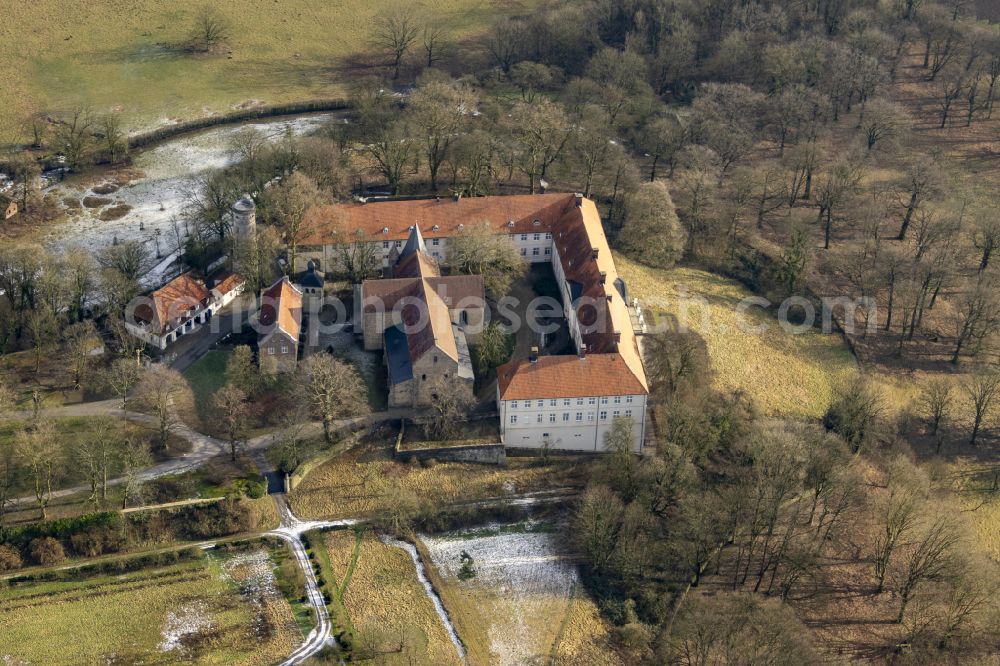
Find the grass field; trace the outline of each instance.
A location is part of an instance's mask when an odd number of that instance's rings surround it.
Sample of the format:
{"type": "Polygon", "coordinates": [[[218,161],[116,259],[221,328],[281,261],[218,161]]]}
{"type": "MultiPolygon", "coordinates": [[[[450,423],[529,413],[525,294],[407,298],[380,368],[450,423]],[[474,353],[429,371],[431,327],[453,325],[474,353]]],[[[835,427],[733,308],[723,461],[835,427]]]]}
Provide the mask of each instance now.
{"type": "Polygon", "coordinates": [[[574,475],[586,463],[562,458],[543,466],[530,459],[510,459],[505,468],[467,463],[441,463],[431,466],[407,465],[390,459],[387,448],[359,446],[321,465],[307,475],[288,497],[293,512],[302,519],[332,519],[373,515],[385,510],[391,500],[390,491],[395,487],[413,492],[421,498],[442,503],[501,496],[544,488],[554,488],[571,483],[574,475]]]}
{"type": "Polygon", "coordinates": [[[654,311],[658,318],[669,315],[680,317],[687,302],[687,325],[704,338],[708,348],[716,386],[723,390],[743,390],[753,398],[764,413],[770,415],[817,417],[823,414],[838,383],[853,378],[858,371],[855,359],[840,337],[811,330],[802,334],[786,333],[774,318],[759,308],[749,308],[743,316],[735,309],[741,300],[753,295],[736,282],[714,274],[691,268],[664,270],[650,269],[616,254],[616,263],[631,292],[645,309],[654,311]],[[760,332],[749,332],[745,324],[764,327],[760,332]],[[688,299],[682,300],[682,289],[686,289],[688,299]]]}
{"type": "Polygon", "coordinates": [[[325,543],[335,576],[344,588],[342,592],[343,602],[354,626],[356,650],[374,649],[380,652],[379,663],[390,664],[428,663],[444,665],[461,663],[444,627],[417,576],[411,557],[400,548],[383,543],[369,531],[363,536],[355,559],[355,535],[352,531],[336,530],[325,534],[325,543]],[[399,650],[401,636],[405,647],[399,650]]]}
{"type": "Polygon", "coordinates": [[[0,591],[0,663],[164,663],[256,664],[274,662],[292,650],[301,635],[286,601],[275,592],[267,554],[249,553],[235,556],[225,555],[122,575],[104,575],[65,582],[27,584],[0,591]]]}
{"type": "Polygon", "coordinates": [[[206,419],[211,415],[212,405],[212,398],[217,390],[223,387],[225,383],[225,371],[231,352],[220,350],[211,350],[184,371],[184,375],[191,387],[194,394],[196,407],[201,418],[206,419]]]}
{"type": "Polygon", "coordinates": [[[540,663],[613,665],[622,663],[608,645],[608,630],[598,613],[597,608],[579,583],[575,563],[559,550],[557,534],[535,531],[498,530],[480,535],[459,532],[432,537],[422,537],[425,552],[429,553],[437,573],[435,578],[444,602],[469,650],[470,663],[489,663],[501,666],[540,663]],[[463,553],[471,556],[474,575],[463,580],[459,577],[463,553]]]}
{"type": "MultiPolygon", "coordinates": [[[[0,22],[0,84],[8,101],[0,118],[9,131],[27,112],[63,110],[81,104],[100,112],[119,111],[124,117],[124,127],[133,130],[224,111],[242,104],[275,103],[339,95],[345,91],[342,67],[345,57],[369,50],[373,15],[397,4],[386,0],[363,2],[317,2],[313,0],[247,0],[237,3],[208,3],[203,0],[110,0],[88,3],[71,12],[58,0],[9,3],[0,22]],[[191,54],[178,47],[189,39],[198,12],[209,4],[232,25],[225,49],[214,55],[191,54]]],[[[478,32],[501,14],[524,11],[529,3],[480,0],[427,0],[419,5],[437,22],[448,25],[456,41],[478,32]]]]}

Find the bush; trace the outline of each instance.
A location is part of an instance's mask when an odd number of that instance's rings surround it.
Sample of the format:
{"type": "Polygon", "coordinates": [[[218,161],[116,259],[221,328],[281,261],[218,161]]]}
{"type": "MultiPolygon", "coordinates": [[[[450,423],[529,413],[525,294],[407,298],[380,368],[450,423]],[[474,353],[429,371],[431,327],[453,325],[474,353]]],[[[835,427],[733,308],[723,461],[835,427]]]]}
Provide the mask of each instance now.
{"type": "Polygon", "coordinates": [[[104,542],[102,532],[95,530],[75,534],[70,537],[70,543],[73,551],[80,556],[89,557],[95,557],[101,554],[104,548],[104,542]]]}
{"type": "Polygon", "coordinates": [[[8,546],[0,545],[0,571],[8,571],[20,568],[23,564],[23,562],[19,552],[8,546]]]}
{"type": "Polygon", "coordinates": [[[59,563],[66,559],[64,549],[61,543],[52,537],[43,537],[32,540],[29,545],[29,550],[32,559],[36,564],[43,565],[51,565],[59,563]]]}

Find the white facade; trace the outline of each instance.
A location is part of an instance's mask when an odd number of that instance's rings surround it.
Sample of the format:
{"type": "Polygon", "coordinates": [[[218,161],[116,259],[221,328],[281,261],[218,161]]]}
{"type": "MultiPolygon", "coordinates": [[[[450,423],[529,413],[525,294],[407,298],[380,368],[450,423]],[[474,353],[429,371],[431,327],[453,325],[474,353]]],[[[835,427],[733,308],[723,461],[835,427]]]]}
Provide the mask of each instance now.
{"type": "MultiPolygon", "coordinates": [[[[511,240],[524,259],[532,263],[552,261],[554,249],[552,233],[540,230],[510,235],[511,240]]],[[[336,245],[325,245],[321,247],[300,247],[297,258],[298,270],[303,270],[308,261],[313,261],[319,270],[328,270],[339,261],[336,245]]],[[[429,254],[443,264],[447,264],[447,250],[449,239],[444,237],[425,236],[425,243],[429,254]]],[[[388,267],[390,254],[394,248],[398,251],[402,250],[406,243],[406,239],[392,240],[377,240],[373,241],[381,253],[383,267],[388,267]]],[[[422,229],[426,234],[428,230],[422,229]]]]}
{"type": "Polygon", "coordinates": [[[646,395],[627,395],[623,396],[599,396],[499,401],[499,411],[501,439],[506,447],[601,452],[605,452],[605,437],[616,418],[630,418],[633,422],[633,451],[641,454],[645,433],[646,395]]]}

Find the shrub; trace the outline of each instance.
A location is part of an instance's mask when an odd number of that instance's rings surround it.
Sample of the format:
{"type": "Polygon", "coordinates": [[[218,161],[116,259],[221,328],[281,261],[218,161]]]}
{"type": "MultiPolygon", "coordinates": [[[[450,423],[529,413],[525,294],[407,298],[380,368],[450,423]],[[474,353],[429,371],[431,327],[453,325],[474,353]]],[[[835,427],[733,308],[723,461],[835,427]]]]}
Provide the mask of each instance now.
{"type": "Polygon", "coordinates": [[[0,545],[0,571],[8,571],[20,568],[23,564],[23,562],[19,552],[8,546],[0,545]]]}
{"type": "Polygon", "coordinates": [[[29,550],[32,559],[36,564],[43,565],[50,565],[59,563],[66,559],[64,549],[61,543],[52,537],[43,537],[32,540],[29,545],[29,550]]]}
{"type": "Polygon", "coordinates": [[[87,557],[95,557],[103,553],[104,543],[102,532],[94,530],[75,534],[70,537],[70,542],[72,549],[76,554],[87,557]]]}

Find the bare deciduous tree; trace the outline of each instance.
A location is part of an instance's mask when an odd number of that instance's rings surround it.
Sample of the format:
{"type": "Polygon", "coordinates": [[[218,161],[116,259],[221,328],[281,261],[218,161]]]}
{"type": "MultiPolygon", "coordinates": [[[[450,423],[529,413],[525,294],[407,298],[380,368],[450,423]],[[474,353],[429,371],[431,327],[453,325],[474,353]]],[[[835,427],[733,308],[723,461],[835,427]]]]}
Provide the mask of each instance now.
{"type": "Polygon", "coordinates": [[[356,369],[348,363],[325,353],[318,353],[309,357],[301,366],[301,371],[305,381],[305,390],[314,415],[322,420],[325,440],[329,443],[333,441],[333,427],[336,420],[359,415],[365,408],[366,393],[364,384],[356,369]]]}
{"type": "Polygon", "coordinates": [[[414,14],[404,6],[380,13],[373,20],[374,28],[372,39],[374,46],[385,52],[392,59],[393,75],[393,80],[399,80],[403,60],[409,50],[419,37],[421,29],[419,23],[414,14]]]}
{"type": "Polygon", "coordinates": [[[982,427],[991,413],[1000,395],[1000,370],[994,369],[981,369],[971,374],[963,383],[963,389],[970,400],[973,412],[972,425],[969,442],[969,446],[975,446],[981,433],[982,427]]]}

